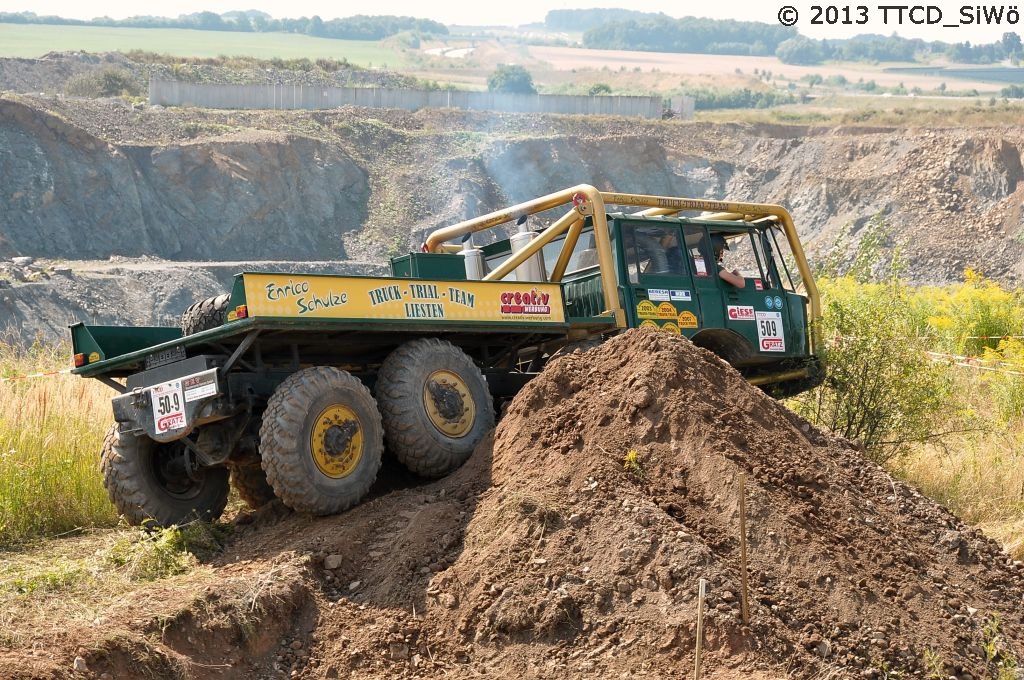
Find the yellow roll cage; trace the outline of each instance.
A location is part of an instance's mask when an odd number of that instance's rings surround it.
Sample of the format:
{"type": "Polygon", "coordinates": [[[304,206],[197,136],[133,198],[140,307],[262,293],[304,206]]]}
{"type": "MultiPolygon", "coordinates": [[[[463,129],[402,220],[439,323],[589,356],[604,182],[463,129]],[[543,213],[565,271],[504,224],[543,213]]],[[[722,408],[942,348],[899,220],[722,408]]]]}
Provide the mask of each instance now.
{"type": "Polygon", "coordinates": [[[505,262],[485,276],[484,280],[500,280],[554,239],[566,232],[566,237],[559,255],[549,277],[549,282],[560,282],[587,217],[592,217],[605,306],[602,316],[611,316],[619,328],[626,327],[626,317],[619,300],[605,206],[620,205],[643,207],[636,216],[669,216],[687,212],[711,212],[700,219],[754,222],[771,221],[781,225],[794,258],[809,302],[810,347],[812,354],[819,343],[817,335],[821,311],[819,294],[790,213],[781,205],[659,196],[599,191],[591,185],[581,184],[566,189],[436,230],[429,235],[423,246],[424,252],[445,252],[458,246],[448,247],[444,242],[511,222],[525,216],[566,205],[572,205],[568,212],[542,231],[524,247],[513,252],[505,262]]]}

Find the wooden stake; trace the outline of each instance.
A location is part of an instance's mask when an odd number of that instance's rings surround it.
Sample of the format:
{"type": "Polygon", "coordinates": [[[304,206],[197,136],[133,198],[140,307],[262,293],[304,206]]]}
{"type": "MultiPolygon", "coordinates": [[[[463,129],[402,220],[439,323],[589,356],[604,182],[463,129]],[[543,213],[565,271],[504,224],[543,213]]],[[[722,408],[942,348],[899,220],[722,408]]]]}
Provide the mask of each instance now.
{"type": "Polygon", "coordinates": [[[741,561],[741,609],[742,621],[744,625],[749,625],[748,594],[748,575],[746,535],[747,537],[746,522],[745,491],[745,485],[746,473],[739,473],[740,537],[741,561]]]}
{"type": "Polygon", "coordinates": [[[707,581],[703,578],[700,578],[699,583],[696,640],[695,661],[694,680],[700,680],[701,676],[701,667],[703,639],[704,613],[707,581]]]}

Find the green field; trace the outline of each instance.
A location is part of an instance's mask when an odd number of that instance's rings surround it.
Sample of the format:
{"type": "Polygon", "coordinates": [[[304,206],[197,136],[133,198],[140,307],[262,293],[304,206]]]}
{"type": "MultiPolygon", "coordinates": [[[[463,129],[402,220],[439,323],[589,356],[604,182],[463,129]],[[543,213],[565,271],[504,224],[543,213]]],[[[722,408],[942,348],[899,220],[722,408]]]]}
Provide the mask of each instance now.
{"type": "Polygon", "coordinates": [[[81,51],[97,53],[116,51],[125,52],[135,50],[191,57],[248,56],[265,59],[325,58],[344,59],[353,64],[366,67],[376,66],[397,69],[406,66],[401,54],[374,41],[352,41],[318,38],[303,35],[279,33],[248,33],[170,29],[111,28],[106,27],[0,24],[0,57],[37,58],[54,51],[81,51]]]}

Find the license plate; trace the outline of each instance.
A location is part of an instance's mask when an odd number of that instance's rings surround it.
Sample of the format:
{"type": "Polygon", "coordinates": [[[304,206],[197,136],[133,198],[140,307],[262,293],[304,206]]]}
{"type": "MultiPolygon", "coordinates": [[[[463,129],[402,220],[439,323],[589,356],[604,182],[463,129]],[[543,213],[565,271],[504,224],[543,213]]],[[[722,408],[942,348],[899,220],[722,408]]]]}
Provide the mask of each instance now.
{"type": "Polygon", "coordinates": [[[155,385],[150,388],[150,392],[154,418],[155,429],[157,433],[165,433],[172,430],[184,428],[187,424],[184,408],[185,404],[182,386],[182,379],[176,379],[164,383],[155,385]]]}

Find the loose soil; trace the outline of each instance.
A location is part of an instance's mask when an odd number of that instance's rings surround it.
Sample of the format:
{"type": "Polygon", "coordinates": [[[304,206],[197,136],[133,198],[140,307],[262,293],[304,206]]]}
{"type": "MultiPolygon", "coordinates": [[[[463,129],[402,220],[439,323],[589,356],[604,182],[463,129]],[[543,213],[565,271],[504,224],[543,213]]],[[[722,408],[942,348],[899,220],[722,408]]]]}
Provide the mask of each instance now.
{"type": "Polygon", "coordinates": [[[445,479],[425,484],[393,471],[379,481],[372,498],[343,515],[318,519],[291,513],[277,504],[237,517],[231,542],[218,557],[189,575],[129,592],[89,623],[62,621],[34,628],[9,617],[14,644],[0,650],[0,678],[405,678],[428,677],[616,678],[689,676],[694,670],[700,581],[707,582],[702,669],[707,678],[997,677],[1024,656],[1024,564],[1010,560],[996,544],[863,457],[855,445],[817,430],[746,382],[730,366],[680,337],[639,329],[554,361],[512,401],[498,426],[463,467],[445,479]],[[745,487],[749,621],[742,621],[741,491],[745,487]]]}

